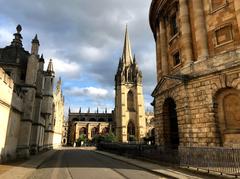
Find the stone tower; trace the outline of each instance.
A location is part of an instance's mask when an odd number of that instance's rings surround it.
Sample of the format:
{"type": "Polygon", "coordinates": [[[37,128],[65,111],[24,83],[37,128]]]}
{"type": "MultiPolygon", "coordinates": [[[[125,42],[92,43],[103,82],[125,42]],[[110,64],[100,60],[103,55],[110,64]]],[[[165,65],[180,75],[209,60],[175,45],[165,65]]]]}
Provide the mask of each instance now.
{"type": "Polygon", "coordinates": [[[144,103],[142,85],[142,74],[136,63],[135,55],[133,58],[132,55],[130,41],[128,35],[128,31],[126,26],[125,38],[122,57],[120,58],[118,67],[117,72],[115,76],[115,115],[116,135],[119,141],[124,142],[135,140],[139,141],[145,136],[145,132],[146,124],[145,120],[144,103]]]}
{"type": "Polygon", "coordinates": [[[42,115],[44,115],[46,119],[45,122],[45,126],[44,145],[43,143],[44,148],[52,148],[53,132],[54,134],[53,127],[52,115],[53,113],[53,89],[54,79],[55,73],[54,73],[52,60],[50,59],[47,69],[47,70],[45,73],[45,78],[44,87],[43,98],[42,115]]]}

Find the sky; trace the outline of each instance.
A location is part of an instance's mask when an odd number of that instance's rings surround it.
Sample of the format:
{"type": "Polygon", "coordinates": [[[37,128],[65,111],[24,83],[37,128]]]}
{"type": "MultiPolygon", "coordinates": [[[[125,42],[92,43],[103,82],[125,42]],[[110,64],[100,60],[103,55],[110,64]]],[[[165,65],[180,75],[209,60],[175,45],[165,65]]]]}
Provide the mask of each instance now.
{"type": "Polygon", "coordinates": [[[92,112],[96,112],[97,106],[100,112],[107,108],[109,112],[114,109],[114,77],[116,72],[119,59],[122,54],[126,23],[128,26],[128,30],[132,48],[132,53],[136,55],[136,60],[143,75],[143,90],[146,110],[152,110],[150,103],[153,101],[151,94],[156,84],[155,42],[149,24],[149,9],[151,0],[49,0],[37,0],[39,1],[26,0],[22,1],[18,0],[0,0],[0,7],[2,7],[0,13],[0,47],[4,47],[10,44],[16,31],[17,23],[22,25],[23,47],[30,52],[31,46],[31,41],[37,33],[40,43],[40,47],[39,54],[43,54],[46,68],[49,59],[53,59],[54,68],[56,76],[55,82],[61,75],[62,83],[62,88],[65,99],[65,116],[70,106],[71,111],[77,112],[81,106],[83,113],[90,107],[92,112]]]}

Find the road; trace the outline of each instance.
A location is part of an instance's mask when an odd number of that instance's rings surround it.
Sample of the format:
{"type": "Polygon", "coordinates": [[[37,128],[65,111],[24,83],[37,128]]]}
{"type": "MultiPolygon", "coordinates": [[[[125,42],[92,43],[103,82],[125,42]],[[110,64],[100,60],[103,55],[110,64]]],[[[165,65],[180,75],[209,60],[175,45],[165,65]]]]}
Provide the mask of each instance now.
{"type": "Polygon", "coordinates": [[[162,177],[155,175],[144,170],[134,166],[118,160],[113,159],[97,153],[91,150],[75,149],[64,149],[66,150],[61,150],[56,153],[48,160],[43,163],[37,170],[33,172],[31,176],[28,177],[28,179],[50,179],[48,178],[57,179],[153,179],[162,178],[162,177]]]}

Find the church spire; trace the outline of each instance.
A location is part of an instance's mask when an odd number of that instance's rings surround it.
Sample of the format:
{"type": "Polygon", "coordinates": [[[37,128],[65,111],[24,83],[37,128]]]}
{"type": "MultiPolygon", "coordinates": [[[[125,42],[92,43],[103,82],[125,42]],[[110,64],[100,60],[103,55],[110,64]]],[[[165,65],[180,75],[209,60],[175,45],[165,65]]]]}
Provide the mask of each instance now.
{"type": "Polygon", "coordinates": [[[125,64],[127,66],[131,64],[132,64],[133,60],[132,57],[131,46],[128,34],[128,29],[126,24],[125,38],[124,41],[123,53],[122,55],[123,61],[125,64]]]}

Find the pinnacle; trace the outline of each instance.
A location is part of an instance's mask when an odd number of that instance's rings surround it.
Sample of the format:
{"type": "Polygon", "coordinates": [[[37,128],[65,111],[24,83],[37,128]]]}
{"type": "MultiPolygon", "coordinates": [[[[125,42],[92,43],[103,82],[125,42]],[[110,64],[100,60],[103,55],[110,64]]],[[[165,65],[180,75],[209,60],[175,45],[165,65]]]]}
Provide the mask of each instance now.
{"type": "Polygon", "coordinates": [[[123,53],[122,56],[124,62],[127,66],[133,62],[132,57],[131,46],[128,34],[128,29],[126,24],[125,38],[124,41],[123,53]]]}

